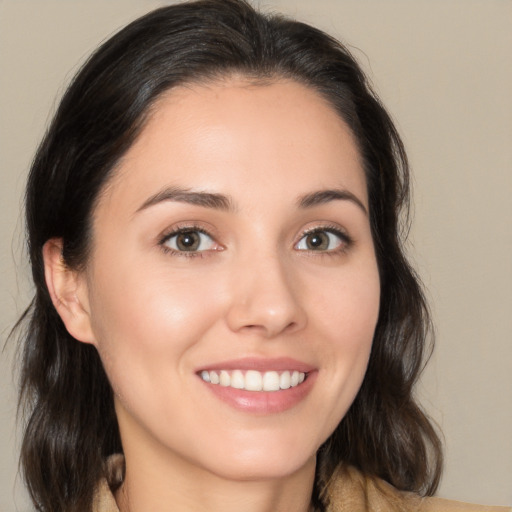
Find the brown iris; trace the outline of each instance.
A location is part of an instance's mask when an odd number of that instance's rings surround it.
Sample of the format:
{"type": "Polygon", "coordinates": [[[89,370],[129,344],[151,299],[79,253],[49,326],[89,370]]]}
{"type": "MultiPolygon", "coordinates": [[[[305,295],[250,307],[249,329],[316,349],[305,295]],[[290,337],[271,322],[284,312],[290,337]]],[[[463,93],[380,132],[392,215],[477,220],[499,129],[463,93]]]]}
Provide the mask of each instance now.
{"type": "Polygon", "coordinates": [[[308,250],[328,250],[329,246],[329,238],[328,233],[324,232],[314,232],[307,235],[305,240],[306,244],[308,250]]]}
{"type": "Polygon", "coordinates": [[[194,231],[188,231],[180,233],[176,236],[176,247],[181,251],[196,251],[200,244],[200,236],[198,232],[194,231]]]}

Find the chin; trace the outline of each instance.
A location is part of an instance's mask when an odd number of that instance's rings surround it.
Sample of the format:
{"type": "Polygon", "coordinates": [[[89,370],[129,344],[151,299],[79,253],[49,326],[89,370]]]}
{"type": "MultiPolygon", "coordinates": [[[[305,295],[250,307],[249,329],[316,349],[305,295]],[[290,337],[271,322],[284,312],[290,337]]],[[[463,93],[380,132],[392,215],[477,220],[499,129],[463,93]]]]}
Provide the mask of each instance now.
{"type": "Polygon", "coordinates": [[[223,454],[212,454],[205,462],[205,466],[210,468],[211,472],[223,478],[236,481],[276,480],[287,477],[303,470],[310,470],[314,472],[316,460],[316,449],[305,450],[303,445],[308,443],[288,445],[284,442],[260,443],[256,446],[242,447],[233,443],[231,447],[231,452],[225,450],[223,454]],[[303,446],[299,451],[296,446],[303,446]]]}
{"type": "Polygon", "coordinates": [[[284,459],[278,460],[274,457],[263,460],[251,458],[237,458],[233,460],[223,461],[222,465],[216,465],[211,471],[224,479],[234,481],[252,481],[277,480],[289,477],[296,473],[310,469],[314,472],[316,460],[316,454],[305,459],[297,460],[284,459]]]}

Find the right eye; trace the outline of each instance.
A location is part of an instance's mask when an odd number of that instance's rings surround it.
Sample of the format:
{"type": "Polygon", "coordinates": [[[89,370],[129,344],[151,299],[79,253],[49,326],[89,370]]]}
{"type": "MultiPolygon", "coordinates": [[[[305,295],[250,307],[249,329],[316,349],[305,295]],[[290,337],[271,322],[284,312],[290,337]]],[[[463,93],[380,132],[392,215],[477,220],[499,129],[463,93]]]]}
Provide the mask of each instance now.
{"type": "Polygon", "coordinates": [[[302,238],[298,242],[295,247],[298,250],[314,252],[335,253],[347,248],[351,241],[347,235],[336,229],[332,228],[325,228],[319,227],[303,234],[302,238]]]}
{"type": "Polygon", "coordinates": [[[188,253],[208,251],[215,249],[216,243],[209,234],[197,229],[190,229],[182,229],[168,235],[162,243],[163,246],[175,252],[190,252],[188,253]]]}

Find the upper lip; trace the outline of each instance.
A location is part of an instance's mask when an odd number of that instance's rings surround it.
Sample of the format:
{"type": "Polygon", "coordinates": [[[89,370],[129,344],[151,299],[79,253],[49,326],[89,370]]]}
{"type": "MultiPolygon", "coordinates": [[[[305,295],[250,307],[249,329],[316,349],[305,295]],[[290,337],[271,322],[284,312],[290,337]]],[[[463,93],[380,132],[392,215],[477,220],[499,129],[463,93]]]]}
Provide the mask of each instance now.
{"type": "Polygon", "coordinates": [[[313,371],[316,368],[311,365],[293,358],[286,357],[274,358],[249,357],[247,358],[233,359],[206,365],[198,368],[198,372],[206,370],[210,371],[231,370],[254,370],[262,372],[267,371],[281,371],[294,370],[305,373],[313,371]]]}

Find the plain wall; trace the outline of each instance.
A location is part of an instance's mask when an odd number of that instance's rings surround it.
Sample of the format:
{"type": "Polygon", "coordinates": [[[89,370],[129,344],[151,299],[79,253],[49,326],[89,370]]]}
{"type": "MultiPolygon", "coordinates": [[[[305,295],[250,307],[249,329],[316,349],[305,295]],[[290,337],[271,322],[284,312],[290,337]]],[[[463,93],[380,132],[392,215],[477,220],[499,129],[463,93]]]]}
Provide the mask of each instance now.
{"type": "MultiPolygon", "coordinates": [[[[408,148],[414,174],[415,217],[411,235],[411,257],[428,288],[437,329],[437,349],[417,391],[429,412],[442,428],[446,441],[446,467],[439,495],[462,500],[507,505],[512,505],[512,32],[512,2],[508,0],[270,0],[259,3],[267,9],[283,12],[316,25],[350,44],[395,120],[408,148]]],[[[23,189],[30,161],[62,91],[81,61],[106,37],[132,19],[163,2],[126,0],[0,0],[0,331],[2,343],[31,296],[23,244],[21,209],[23,189]]],[[[14,348],[12,341],[4,351],[0,364],[0,511],[29,510],[20,477],[16,483],[18,439],[15,427],[15,395],[11,367],[14,348]]]]}

